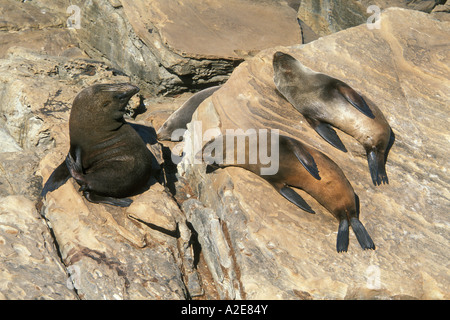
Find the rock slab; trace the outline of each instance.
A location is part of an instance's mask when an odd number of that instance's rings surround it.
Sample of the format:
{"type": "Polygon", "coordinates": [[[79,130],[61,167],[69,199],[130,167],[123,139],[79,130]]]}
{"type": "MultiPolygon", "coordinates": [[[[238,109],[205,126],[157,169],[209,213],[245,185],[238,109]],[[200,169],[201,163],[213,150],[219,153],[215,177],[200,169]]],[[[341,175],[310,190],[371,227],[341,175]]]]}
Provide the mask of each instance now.
{"type": "MultiPolygon", "coordinates": [[[[238,67],[225,85],[200,105],[189,127],[191,137],[201,137],[206,130],[213,128],[223,132],[227,129],[275,128],[288,135],[302,140],[325,153],[342,168],[361,201],[361,218],[378,248],[374,251],[362,251],[352,233],[348,254],[335,253],[337,223],[329,213],[305,193],[298,191],[318,214],[306,214],[280,196],[272,187],[259,177],[241,168],[229,168],[206,174],[204,165],[194,165],[194,139],[186,140],[185,157],[178,167],[198,192],[199,200],[216,213],[216,218],[228,229],[230,254],[238,269],[240,292],[231,298],[243,296],[249,299],[280,298],[351,299],[449,299],[448,261],[450,237],[448,215],[448,149],[449,80],[448,75],[449,45],[446,39],[450,25],[434,19],[426,13],[402,9],[388,9],[382,15],[381,30],[370,30],[364,25],[337,33],[302,46],[274,48],[263,52],[238,67]],[[390,184],[375,188],[370,181],[364,150],[349,136],[338,132],[349,152],[345,154],[331,147],[312,130],[302,116],[276,92],[273,82],[272,55],[277,49],[289,53],[312,69],[345,81],[364,96],[369,105],[375,104],[383,111],[397,138],[386,161],[390,184]]],[[[210,269],[216,268],[217,263],[209,261],[210,269]]],[[[213,241],[207,230],[203,236],[213,241]]],[[[223,294],[230,292],[219,288],[223,294]]]]}

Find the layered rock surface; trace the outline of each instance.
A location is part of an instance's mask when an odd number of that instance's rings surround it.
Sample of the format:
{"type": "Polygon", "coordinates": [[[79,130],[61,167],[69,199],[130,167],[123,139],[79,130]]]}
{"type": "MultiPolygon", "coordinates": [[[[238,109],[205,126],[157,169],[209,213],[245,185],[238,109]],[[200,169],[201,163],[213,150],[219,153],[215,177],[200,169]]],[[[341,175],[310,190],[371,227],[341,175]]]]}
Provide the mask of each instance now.
{"type": "Polygon", "coordinates": [[[337,1],[333,0],[307,0],[301,1],[298,13],[298,17],[319,36],[323,36],[365,23],[371,24],[378,20],[382,11],[391,7],[396,7],[417,10],[430,13],[437,5],[444,4],[447,1],[423,0],[397,0],[393,1],[379,0],[362,0],[358,1],[352,0],[337,1]]]}
{"type": "MultiPolygon", "coordinates": [[[[449,247],[447,154],[449,85],[448,74],[448,43],[444,40],[450,24],[431,19],[426,13],[399,9],[383,12],[381,30],[370,30],[363,26],[341,32],[300,47],[280,47],[265,51],[238,67],[225,85],[201,104],[189,126],[192,140],[186,141],[186,156],[179,166],[193,185],[197,185],[199,200],[214,210],[230,249],[220,251],[215,261],[209,263],[211,269],[233,269],[228,278],[217,275],[217,281],[223,285],[222,294],[234,298],[244,297],[253,299],[277,297],[348,298],[448,298],[448,251],[449,247]],[[306,142],[330,156],[344,171],[360,199],[362,220],[377,246],[377,251],[362,251],[352,234],[348,254],[335,253],[337,221],[311,197],[299,191],[318,214],[311,216],[287,201],[260,177],[240,168],[228,168],[206,174],[204,165],[195,165],[193,156],[197,151],[191,142],[215,126],[223,133],[228,129],[247,129],[273,128],[306,142]],[[369,105],[376,104],[384,113],[397,138],[387,160],[387,168],[390,184],[379,187],[372,186],[363,148],[349,136],[339,133],[349,152],[345,154],[331,147],[312,130],[302,116],[276,92],[273,80],[272,56],[276,49],[292,54],[310,68],[345,81],[364,96],[369,105]],[[229,277],[237,285],[225,286],[229,277]],[[234,262],[226,266],[227,259],[234,262]]],[[[219,239],[216,244],[206,246],[213,251],[221,245],[219,239]]],[[[211,239],[210,232],[205,232],[205,237],[211,239]]]]}
{"type": "Polygon", "coordinates": [[[247,57],[253,55],[260,50],[277,45],[291,45],[301,42],[301,32],[296,20],[295,3],[290,6],[285,2],[235,0],[224,2],[215,0],[195,1],[122,1],[97,0],[88,2],[60,0],[56,1],[43,0],[21,3],[17,1],[2,0],[2,23],[0,31],[4,31],[2,38],[6,43],[0,50],[0,55],[11,46],[18,45],[35,48],[50,54],[64,55],[87,54],[90,58],[104,61],[129,75],[142,87],[153,93],[173,94],[224,82],[236,66],[247,57]]]}
{"type": "MultiPolygon", "coordinates": [[[[350,153],[341,155],[319,139],[287,102],[275,93],[271,76],[271,49],[249,60],[261,49],[300,43],[299,29],[295,17],[299,1],[230,1],[229,17],[215,24],[206,18],[197,20],[196,13],[214,14],[193,1],[178,1],[179,6],[168,7],[166,1],[29,1],[25,2],[1,0],[0,59],[0,299],[82,299],[295,298],[448,298],[448,220],[444,213],[448,205],[446,169],[448,94],[448,50],[445,40],[449,27],[425,14],[404,10],[388,12],[381,30],[351,29],[301,47],[278,47],[295,55],[310,67],[346,81],[383,110],[398,137],[388,159],[389,186],[377,188],[371,186],[363,151],[352,138],[340,134],[350,153]],[[226,81],[236,65],[245,59],[250,59],[237,69],[228,83],[200,108],[196,118],[203,118],[203,130],[211,127],[230,128],[280,125],[283,132],[303,139],[329,155],[342,167],[361,199],[361,217],[379,249],[374,252],[362,252],[352,235],[349,254],[337,255],[333,249],[337,222],[310,197],[303,195],[318,213],[314,216],[306,215],[277,194],[258,177],[236,167],[207,174],[202,166],[190,167],[187,156],[179,171],[170,162],[170,149],[181,151],[177,143],[159,144],[153,133],[173,111],[189,98],[189,93],[169,98],[154,96],[155,92],[174,93],[226,81]],[[39,196],[43,183],[68,152],[68,119],[73,98],[85,87],[100,82],[133,82],[141,87],[140,95],[130,102],[130,112],[138,117],[133,122],[162,166],[162,175],[126,209],[88,203],[81,195],[72,179],[40,203],[39,196]],[[176,18],[181,12],[185,25],[192,23],[192,30],[202,35],[195,47],[180,36],[176,18]],[[73,4],[80,8],[80,29],[67,29],[67,20],[75,14],[67,8],[73,4]],[[263,25],[255,16],[267,17],[269,11],[275,16],[264,23],[283,26],[284,30],[263,25]],[[235,38],[240,29],[253,31],[252,39],[235,38]],[[251,18],[243,19],[245,9],[251,18]],[[209,41],[215,46],[201,46],[209,41]]],[[[222,1],[204,1],[220,9],[222,1]]]]}
{"type": "MultiPolygon", "coordinates": [[[[114,70],[102,63],[83,59],[68,60],[64,58],[44,56],[24,50],[11,50],[7,60],[0,60],[2,75],[0,79],[2,98],[6,103],[1,106],[3,130],[7,143],[2,145],[0,156],[0,189],[1,199],[0,212],[1,238],[2,297],[8,299],[184,299],[189,296],[187,285],[191,295],[202,293],[197,274],[193,268],[193,253],[189,245],[190,231],[185,224],[177,204],[161,185],[155,184],[148,192],[141,195],[127,211],[105,206],[96,206],[84,202],[73,183],[68,183],[47,197],[44,206],[40,203],[39,194],[43,183],[54,169],[64,158],[68,150],[68,119],[73,98],[83,88],[97,82],[129,82],[130,78],[115,74],[114,70]]],[[[152,136],[154,132],[151,127],[136,123],[135,125],[160,163],[162,163],[161,149],[152,136]]],[[[131,103],[136,108],[140,106],[140,98],[131,103]]]]}

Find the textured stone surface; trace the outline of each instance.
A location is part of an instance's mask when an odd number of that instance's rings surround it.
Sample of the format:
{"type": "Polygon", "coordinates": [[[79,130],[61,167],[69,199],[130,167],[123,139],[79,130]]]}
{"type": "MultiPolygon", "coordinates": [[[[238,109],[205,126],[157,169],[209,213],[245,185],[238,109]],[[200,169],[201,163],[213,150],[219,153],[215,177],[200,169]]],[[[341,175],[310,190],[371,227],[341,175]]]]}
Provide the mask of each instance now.
{"type": "MultiPolygon", "coordinates": [[[[186,157],[179,166],[199,194],[199,200],[215,212],[221,224],[227,226],[229,254],[236,262],[235,270],[239,269],[239,283],[246,298],[356,298],[395,298],[440,299],[449,297],[448,257],[449,247],[447,172],[449,79],[448,74],[449,48],[444,36],[449,32],[449,24],[432,19],[427,13],[401,9],[389,9],[382,14],[381,30],[369,30],[364,26],[350,29],[299,47],[281,47],[265,51],[237,68],[228,82],[202,104],[194,115],[193,121],[202,121],[202,129],[191,123],[189,129],[197,134],[214,127],[224,129],[278,128],[281,132],[305,141],[327,154],[341,167],[361,200],[361,218],[377,246],[377,251],[362,251],[351,233],[349,253],[337,254],[334,247],[338,224],[330,214],[309,196],[299,191],[318,214],[312,215],[303,212],[280,196],[273,188],[258,176],[239,168],[226,168],[206,175],[204,165],[192,165],[192,144],[186,142],[186,157]],[[390,185],[375,188],[371,183],[364,152],[354,139],[340,132],[340,137],[349,150],[348,155],[332,148],[312,130],[290,104],[277,94],[273,82],[272,56],[276,49],[290,53],[309,67],[345,81],[364,96],[369,105],[374,103],[382,110],[395,133],[396,139],[386,162],[390,185]]],[[[211,270],[216,263],[209,262],[211,270]]]]}
{"type": "Polygon", "coordinates": [[[4,57],[10,47],[19,46],[29,48],[44,54],[67,56],[88,57],[106,62],[130,76],[140,87],[154,93],[172,94],[224,82],[239,63],[245,58],[253,55],[260,50],[277,45],[291,45],[301,42],[301,34],[296,19],[297,1],[283,2],[235,0],[225,2],[214,0],[190,1],[119,1],[97,0],[92,1],[38,0],[25,2],[1,0],[2,8],[0,12],[0,32],[1,38],[0,57],[4,57]]]}
{"type": "Polygon", "coordinates": [[[301,2],[298,12],[298,17],[318,35],[323,36],[368,22],[373,23],[379,17],[379,13],[384,10],[391,7],[395,7],[411,9],[427,12],[431,12],[436,5],[440,2],[446,1],[424,0],[396,0],[392,1],[380,0],[362,0],[358,1],[352,0],[343,0],[338,1],[332,0],[306,0],[301,2]]]}
{"type": "Polygon", "coordinates": [[[75,35],[72,31],[65,27],[66,21],[64,14],[55,14],[54,10],[44,2],[40,1],[29,1],[25,3],[18,1],[0,0],[0,58],[4,58],[7,52],[10,47],[23,47],[31,49],[43,54],[58,55],[72,55],[70,54],[84,55],[78,47],[78,41],[75,35]]]}
{"type": "MultiPolygon", "coordinates": [[[[175,201],[161,186],[151,189],[135,201],[129,211],[87,204],[72,181],[48,196],[41,205],[38,197],[42,186],[52,171],[64,158],[68,150],[68,119],[73,98],[83,87],[100,82],[129,82],[130,78],[116,74],[111,68],[102,63],[84,59],[71,59],[41,55],[22,49],[11,49],[7,59],[0,60],[0,91],[4,104],[0,107],[2,115],[1,123],[4,136],[0,146],[0,185],[1,207],[2,231],[0,252],[2,256],[2,297],[8,299],[77,299],[185,299],[188,295],[185,284],[192,290],[191,295],[202,294],[201,284],[193,267],[193,252],[189,244],[190,232],[175,201]],[[35,204],[45,217],[46,224],[35,209],[35,204]],[[181,255],[178,248],[183,248],[181,255]]],[[[155,131],[138,121],[134,125],[149,144],[158,161],[162,162],[161,149],[152,135],[155,131]]],[[[134,108],[139,108],[141,101],[133,99],[130,104],[134,108]]]]}
{"type": "Polygon", "coordinates": [[[175,84],[179,86],[201,86],[225,81],[235,65],[248,55],[252,55],[262,49],[278,45],[294,44],[301,41],[300,30],[295,21],[296,12],[290,7],[273,2],[255,2],[242,0],[220,1],[209,0],[203,1],[122,1],[125,14],[137,35],[169,73],[175,78],[175,84]]]}
{"type": "Polygon", "coordinates": [[[0,299],[18,300],[51,299],[59,300],[64,299],[77,299],[75,292],[70,289],[67,273],[59,257],[45,221],[41,218],[36,210],[33,202],[23,196],[9,196],[0,198],[0,299]]]}
{"type": "MultiPolygon", "coordinates": [[[[332,149],[312,131],[287,102],[275,93],[271,73],[271,50],[257,55],[258,50],[278,44],[269,33],[301,39],[295,17],[301,1],[230,1],[229,18],[217,21],[217,31],[210,22],[202,29],[186,16],[203,12],[182,8],[197,8],[199,1],[178,1],[178,6],[169,8],[164,1],[79,1],[55,0],[12,1],[0,0],[0,204],[0,299],[206,299],[233,298],[244,299],[431,298],[448,299],[448,198],[447,157],[448,143],[448,27],[446,7],[438,8],[431,15],[405,10],[387,11],[380,29],[372,31],[362,27],[347,30],[304,46],[278,47],[293,54],[311,68],[345,80],[384,112],[397,135],[387,166],[390,185],[376,188],[371,185],[363,150],[352,138],[339,133],[350,152],[345,155],[332,149]],[[361,199],[361,218],[378,246],[375,252],[362,252],[352,233],[349,254],[337,255],[334,250],[337,221],[311,198],[302,194],[317,212],[315,216],[303,214],[258,177],[237,167],[206,174],[203,167],[190,167],[188,148],[184,165],[177,168],[169,163],[170,149],[179,153],[181,144],[168,142],[161,145],[154,139],[154,130],[192,94],[186,93],[168,98],[154,93],[174,93],[208,86],[227,80],[234,67],[244,59],[249,60],[236,70],[227,84],[202,106],[196,117],[203,120],[203,130],[212,127],[230,128],[279,125],[283,132],[303,139],[331,156],[343,169],[361,199]],[[131,120],[161,164],[165,187],[155,180],[149,190],[135,197],[132,207],[125,209],[87,203],[72,179],[41,203],[38,199],[42,184],[68,152],[68,118],[73,99],[81,89],[98,82],[131,82],[141,87],[140,95],[129,103],[129,112],[137,119],[131,120]],[[204,57],[207,46],[188,48],[185,39],[179,36],[178,20],[195,31],[223,35],[213,38],[224,57],[204,57]],[[72,4],[80,6],[81,29],[68,30],[66,20],[74,14],[66,9],[72,4]],[[229,43],[236,28],[253,31],[252,40],[229,43]],[[132,8],[144,9],[157,8],[151,15],[134,19],[132,8]],[[247,21],[242,20],[245,11],[237,8],[256,9],[247,21]],[[284,16],[288,33],[276,27],[284,16]],[[264,27],[256,17],[259,11],[266,21],[264,27]],[[275,15],[273,19],[265,19],[270,11],[275,15]],[[164,21],[165,13],[176,17],[164,21]]],[[[205,1],[213,6],[226,5],[220,1],[205,1]]],[[[201,39],[195,38],[191,43],[203,44],[201,39]]],[[[207,15],[197,21],[210,21],[207,15]]]]}

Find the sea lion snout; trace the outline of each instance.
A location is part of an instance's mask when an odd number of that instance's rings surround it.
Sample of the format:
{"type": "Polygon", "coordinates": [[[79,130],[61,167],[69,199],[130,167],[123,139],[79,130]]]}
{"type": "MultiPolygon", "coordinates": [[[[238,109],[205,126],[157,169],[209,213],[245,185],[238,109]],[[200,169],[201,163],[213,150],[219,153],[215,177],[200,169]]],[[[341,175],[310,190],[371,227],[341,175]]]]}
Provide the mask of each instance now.
{"type": "Polygon", "coordinates": [[[273,55],[274,60],[280,60],[284,59],[289,60],[294,60],[291,56],[287,54],[280,51],[277,51],[274,55],[274,57],[273,55]]]}
{"type": "Polygon", "coordinates": [[[273,67],[276,69],[280,69],[280,68],[286,71],[291,69],[292,63],[296,63],[296,59],[289,55],[285,53],[278,51],[273,55],[273,67]]]}
{"type": "Polygon", "coordinates": [[[130,84],[124,83],[126,84],[120,84],[117,89],[118,94],[115,97],[121,100],[128,99],[130,98],[140,91],[140,89],[136,86],[130,84]]]}

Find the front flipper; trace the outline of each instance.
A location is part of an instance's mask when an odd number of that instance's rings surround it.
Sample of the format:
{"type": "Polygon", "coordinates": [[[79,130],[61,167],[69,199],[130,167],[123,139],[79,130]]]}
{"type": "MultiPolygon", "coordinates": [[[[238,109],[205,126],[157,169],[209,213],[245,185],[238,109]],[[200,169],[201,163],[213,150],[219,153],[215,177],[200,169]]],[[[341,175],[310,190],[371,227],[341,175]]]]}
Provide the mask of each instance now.
{"type": "Polygon", "coordinates": [[[335,131],[330,124],[321,122],[317,120],[309,118],[307,118],[307,120],[316,132],[325,140],[333,146],[338,149],[344,152],[348,152],[346,148],[335,131]]]}
{"type": "Polygon", "coordinates": [[[365,101],[356,91],[346,84],[342,82],[339,81],[335,86],[338,93],[342,95],[348,102],[361,112],[367,116],[372,119],[375,118],[375,117],[368,105],[367,105],[365,101]]]}
{"type": "Polygon", "coordinates": [[[83,172],[82,164],[81,159],[81,150],[79,147],[75,147],[74,154],[75,154],[75,158],[74,159],[72,155],[72,151],[71,149],[66,158],[66,164],[71,174],[76,180],[80,180],[82,178],[83,172]]]}
{"type": "Polygon", "coordinates": [[[134,200],[132,200],[128,198],[117,198],[102,196],[88,191],[84,191],[83,193],[86,199],[91,202],[94,203],[101,203],[122,207],[126,207],[130,206],[133,201],[134,200]]]}
{"type": "Polygon", "coordinates": [[[286,186],[279,189],[280,194],[282,195],[288,200],[303,210],[310,213],[315,214],[315,213],[312,209],[301,196],[292,189],[286,186]]]}
{"type": "Polygon", "coordinates": [[[67,166],[65,162],[63,162],[54,170],[45,184],[41,193],[41,197],[45,197],[48,192],[51,192],[57,189],[61,186],[67,182],[71,175],[67,166]]]}
{"type": "Polygon", "coordinates": [[[288,137],[286,137],[286,142],[288,147],[295,155],[299,161],[303,166],[312,176],[318,180],[322,180],[319,174],[319,171],[313,157],[309,152],[309,151],[305,149],[301,143],[295,140],[288,137]]]}

